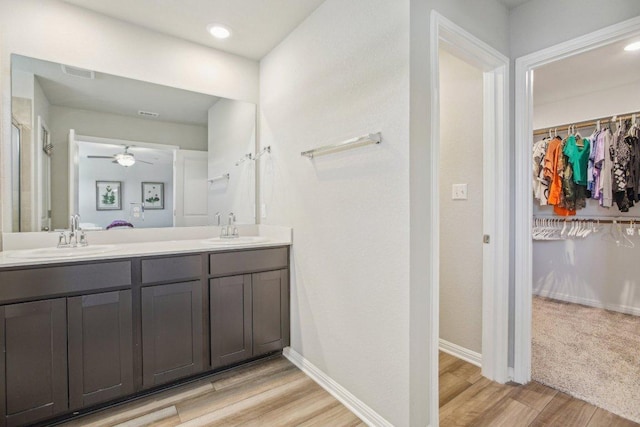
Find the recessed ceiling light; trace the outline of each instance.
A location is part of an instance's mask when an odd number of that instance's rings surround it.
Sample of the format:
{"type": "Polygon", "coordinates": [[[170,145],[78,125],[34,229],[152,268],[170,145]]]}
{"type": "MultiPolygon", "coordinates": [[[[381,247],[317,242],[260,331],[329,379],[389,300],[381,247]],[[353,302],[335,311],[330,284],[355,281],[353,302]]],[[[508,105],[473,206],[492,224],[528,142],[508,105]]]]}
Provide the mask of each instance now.
{"type": "Polygon", "coordinates": [[[638,41],[625,46],[624,50],[627,51],[633,51],[640,50],[640,41],[638,41]]]}
{"type": "Polygon", "coordinates": [[[219,39],[225,39],[231,36],[231,30],[224,26],[217,24],[210,24],[207,28],[207,29],[212,36],[219,39]]]}

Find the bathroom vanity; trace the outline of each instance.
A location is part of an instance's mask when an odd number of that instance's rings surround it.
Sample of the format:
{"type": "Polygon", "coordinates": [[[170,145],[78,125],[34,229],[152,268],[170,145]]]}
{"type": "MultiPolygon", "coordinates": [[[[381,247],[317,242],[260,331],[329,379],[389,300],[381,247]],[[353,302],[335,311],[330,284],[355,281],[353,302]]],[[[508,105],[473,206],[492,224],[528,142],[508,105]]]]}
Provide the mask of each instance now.
{"type": "Polygon", "coordinates": [[[135,254],[135,245],[124,245],[116,252],[95,255],[77,261],[21,260],[4,256],[0,260],[0,345],[0,367],[6,375],[0,376],[0,426],[17,426],[76,414],[149,391],[158,390],[187,379],[279,351],[289,344],[289,242],[274,241],[240,248],[222,246],[208,247],[197,241],[151,243],[152,253],[135,254]],[[161,246],[181,248],[173,253],[161,246]]]}

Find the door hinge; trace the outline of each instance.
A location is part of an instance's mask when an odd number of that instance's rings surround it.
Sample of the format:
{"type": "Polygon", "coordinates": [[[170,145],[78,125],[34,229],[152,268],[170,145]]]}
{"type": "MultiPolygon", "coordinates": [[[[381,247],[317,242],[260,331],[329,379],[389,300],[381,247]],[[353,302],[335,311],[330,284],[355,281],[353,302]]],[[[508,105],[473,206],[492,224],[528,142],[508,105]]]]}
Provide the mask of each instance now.
{"type": "Polygon", "coordinates": [[[490,236],[486,234],[484,235],[483,236],[483,243],[485,244],[489,244],[490,242],[490,236]]]}

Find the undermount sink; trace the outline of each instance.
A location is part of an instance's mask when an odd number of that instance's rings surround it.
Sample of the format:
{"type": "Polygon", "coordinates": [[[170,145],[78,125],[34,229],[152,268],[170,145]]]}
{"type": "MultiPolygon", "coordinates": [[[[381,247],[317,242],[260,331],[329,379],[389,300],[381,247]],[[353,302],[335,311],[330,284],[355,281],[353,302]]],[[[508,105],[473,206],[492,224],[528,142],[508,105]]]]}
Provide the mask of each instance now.
{"type": "Polygon", "coordinates": [[[79,257],[104,253],[114,251],[117,249],[117,245],[88,245],[90,246],[78,247],[60,248],[54,247],[17,251],[7,255],[12,258],[33,259],[58,258],[68,258],[79,257]]]}
{"type": "Polygon", "coordinates": [[[230,246],[251,244],[260,243],[264,243],[270,241],[265,237],[259,236],[243,236],[235,238],[222,238],[218,237],[205,240],[202,241],[203,244],[221,246],[230,246]]]}

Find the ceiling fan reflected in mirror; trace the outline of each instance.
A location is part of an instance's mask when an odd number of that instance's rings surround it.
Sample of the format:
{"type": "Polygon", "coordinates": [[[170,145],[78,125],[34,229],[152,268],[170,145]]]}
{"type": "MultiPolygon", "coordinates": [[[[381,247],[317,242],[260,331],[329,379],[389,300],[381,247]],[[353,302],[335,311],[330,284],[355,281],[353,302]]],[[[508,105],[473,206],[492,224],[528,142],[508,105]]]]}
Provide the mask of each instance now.
{"type": "Polygon", "coordinates": [[[124,152],[115,154],[111,156],[104,156],[88,155],[87,158],[104,159],[111,159],[112,163],[116,163],[124,167],[132,166],[137,162],[153,165],[153,163],[141,160],[137,160],[132,153],[127,150],[133,146],[125,146],[124,152]]]}

